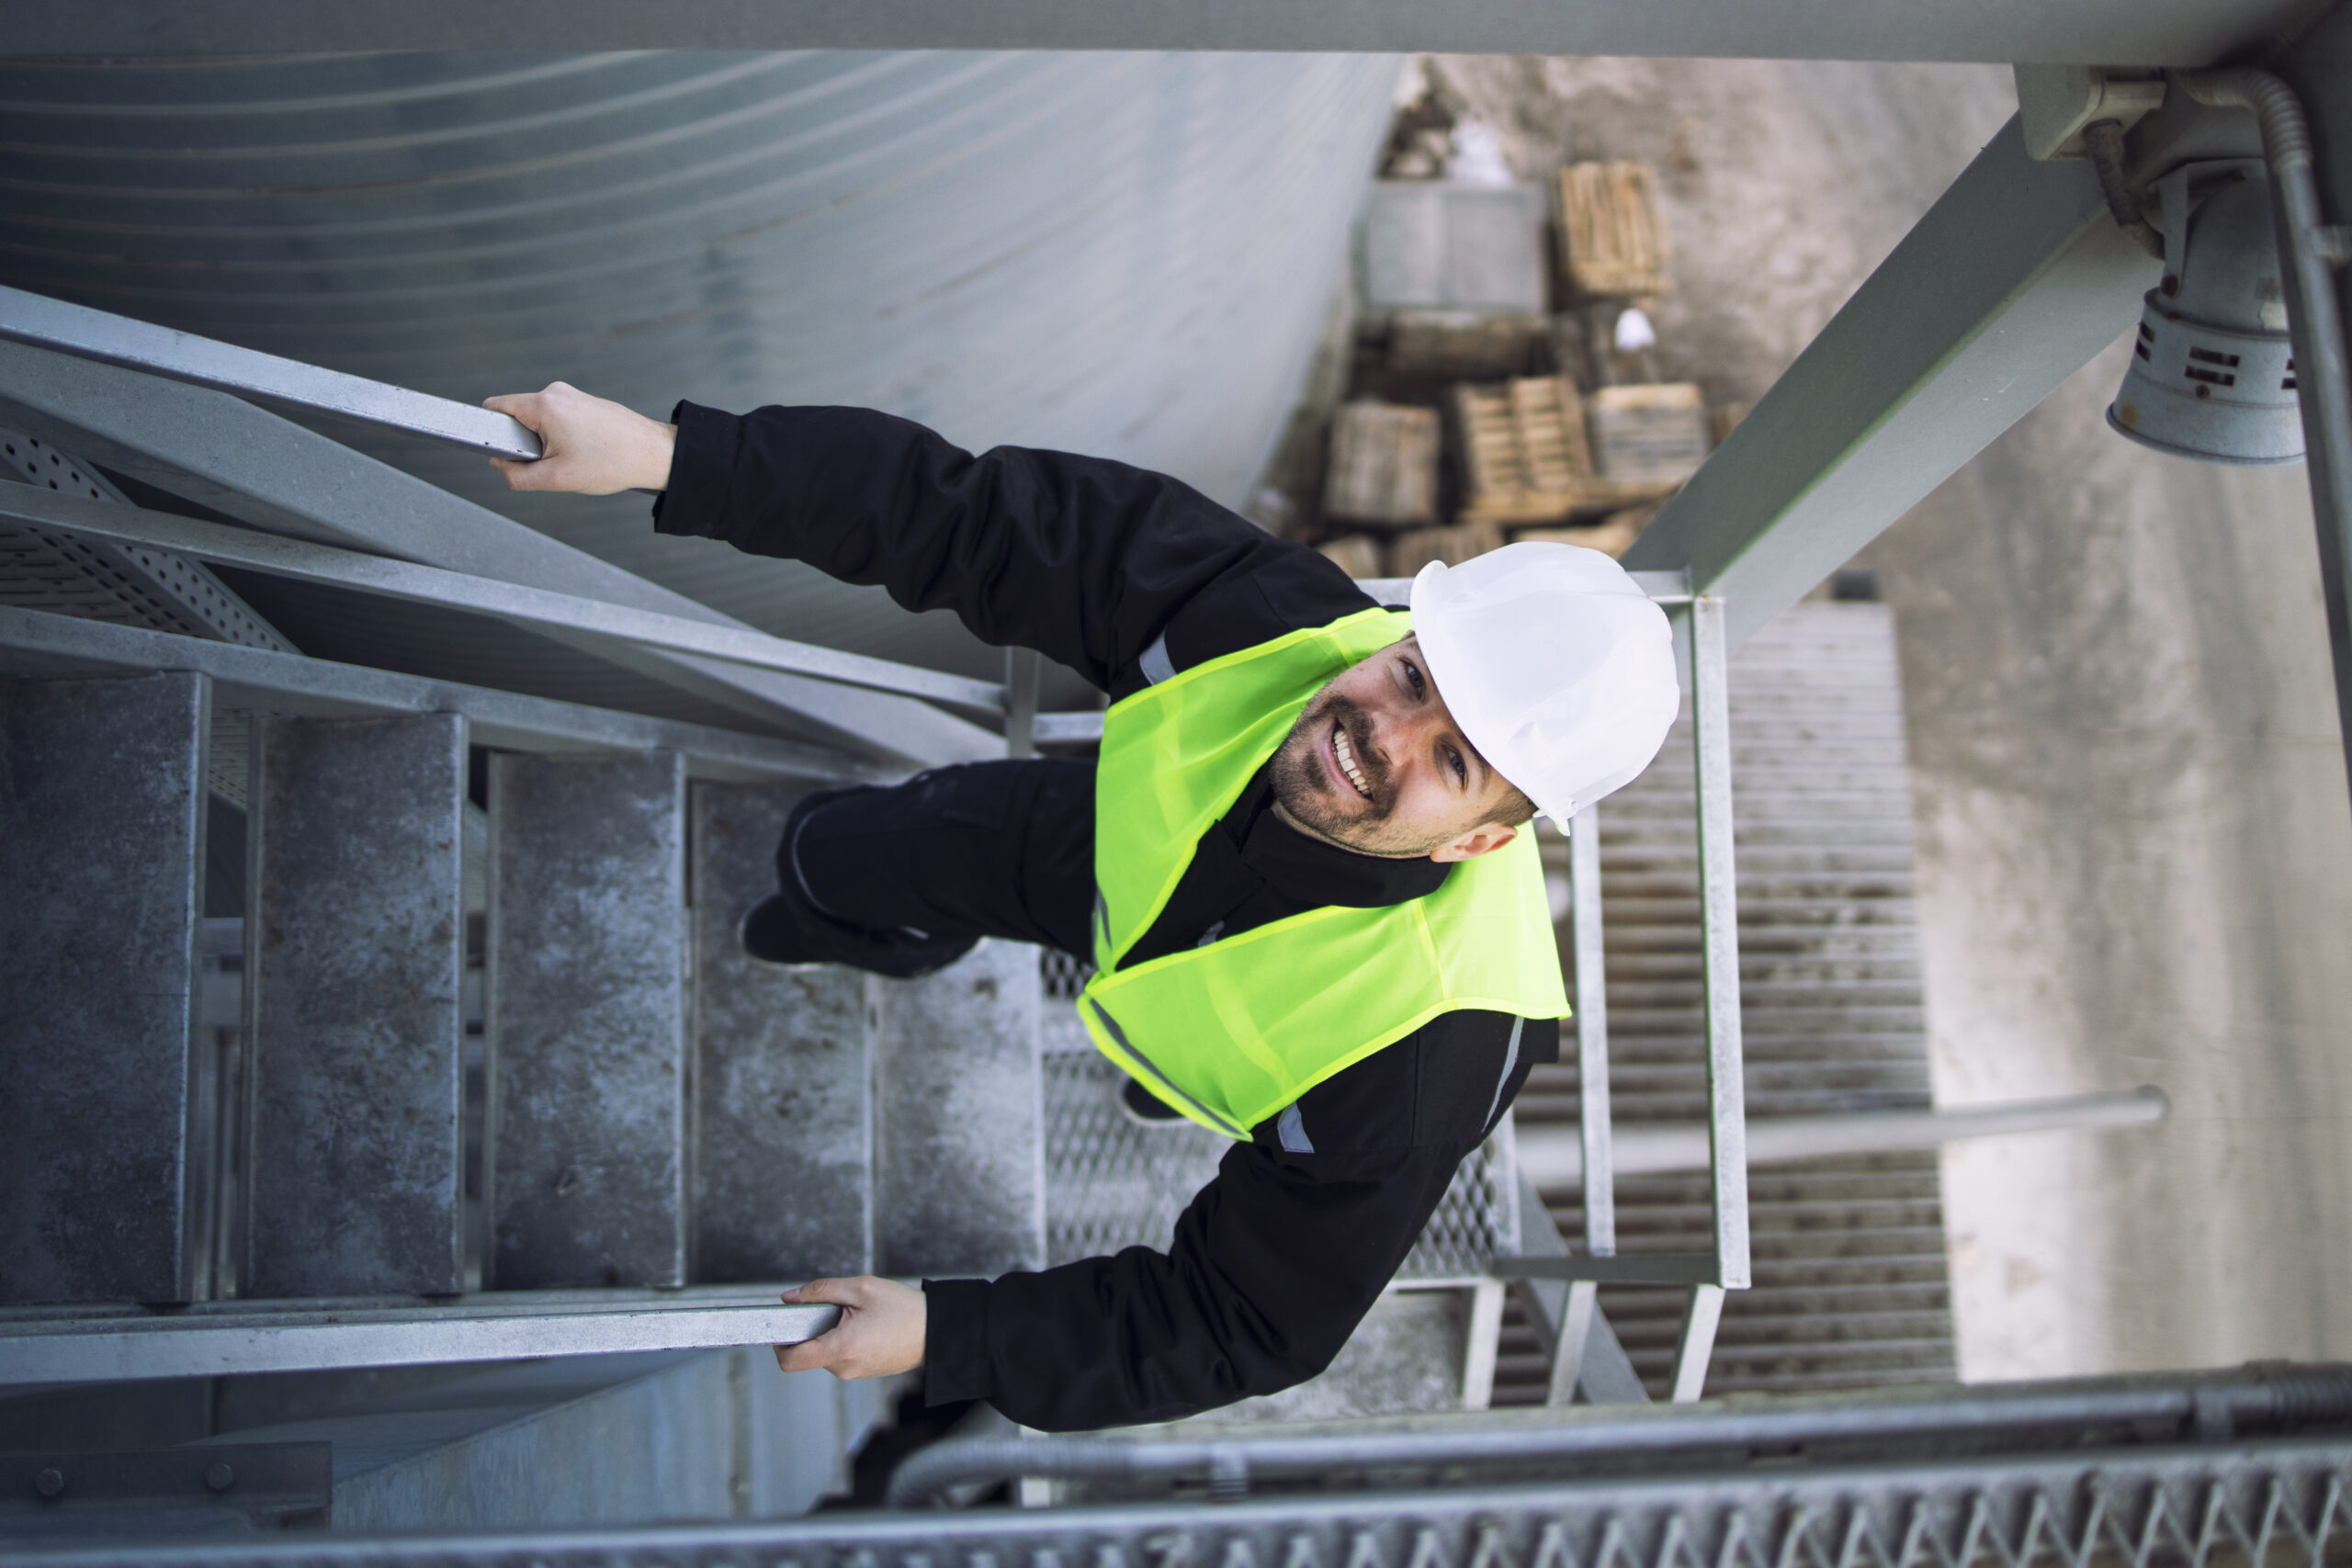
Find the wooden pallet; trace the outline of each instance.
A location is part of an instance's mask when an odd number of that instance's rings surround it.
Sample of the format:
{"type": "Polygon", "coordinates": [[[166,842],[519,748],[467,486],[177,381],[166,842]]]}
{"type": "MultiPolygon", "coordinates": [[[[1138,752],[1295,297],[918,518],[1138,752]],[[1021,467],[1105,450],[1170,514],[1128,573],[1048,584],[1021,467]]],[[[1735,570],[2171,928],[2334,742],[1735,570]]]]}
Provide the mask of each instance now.
{"type": "Polygon", "coordinates": [[[1621,558],[1660,508],[1654,502],[1620,510],[1588,526],[1521,528],[1513,532],[1512,542],[1535,541],[1566,543],[1600,551],[1613,558],[1621,558]]]}
{"type": "Polygon", "coordinates": [[[1500,525],[1493,521],[1476,521],[1454,525],[1413,530],[1397,536],[1390,547],[1389,572],[1396,576],[1413,576],[1430,561],[1442,561],[1451,567],[1500,547],[1506,542],[1500,525]]]}
{"type": "Polygon", "coordinates": [[[1669,253],[1666,231],[1657,211],[1655,176],[1648,165],[1633,163],[1582,163],[1569,165],[1560,171],[1559,186],[1563,252],[1568,283],[1577,293],[1592,296],[1651,298],[1667,292],[1669,253]]]}
{"type": "Polygon", "coordinates": [[[1460,520],[1464,523],[1528,524],[1564,521],[1577,512],[1619,509],[1671,494],[1674,484],[1630,483],[1598,474],[1588,437],[1585,404],[1572,383],[1563,377],[1521,378],[1496,386],[1464,385],[1454,389],[1453,405],[1462,441],[1466,496],[1460,520]]]}
{"type": "Polygon", "coordinates": [[[1391,371],[1448,377],[1490,377],[1520,374],[1530,368],[1534,349],[1549,338],[1552,321],[1545,316],[1500,315],[1468,311],[1397,311],[1390,321],[1386,359],[1391,371]]]}
{"type": "Polygon", "coordinates": [[[1335,414],[1324,502],[1325,515],[1362,525],[1406,528],[1436,521],[1439,418],[1436,410],[1361,400],[1343,404],[1335,414]]]}
{"type": "Polygon", "coordinates": [[[1385,575],[1383,547],[1379,540],[1362,535],[1351,535],[1326,540],[1315,547],[1317,552],[1341,568],[1351,579],[1375,578],[1385,575]]]}
{"type": "Polygon", "coordinates": [[[1709,418],[1698,385],[1690,383],[1661,383],[1605,388],[1593,394],[1588,418],[1599,473],[1611,479],[1628,483],[1679,484],[1693,473],[1711,450],[1709,418]]]}

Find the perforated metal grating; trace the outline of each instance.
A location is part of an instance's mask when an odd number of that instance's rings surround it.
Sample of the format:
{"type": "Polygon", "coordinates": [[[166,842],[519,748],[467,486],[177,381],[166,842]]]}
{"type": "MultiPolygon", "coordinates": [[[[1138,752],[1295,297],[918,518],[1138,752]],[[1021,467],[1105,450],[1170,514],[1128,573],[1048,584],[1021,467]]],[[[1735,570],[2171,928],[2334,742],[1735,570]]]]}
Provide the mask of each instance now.
{"type": "MultiPolygon", "coordinates": [[[[1747,1104],[1750,1119],[1926,1108],[1930,1104],[1924,994],[1914,899],[1911,801],[1891,617],[1878,604],[1804,602],[1758,633],[1730,664],[1747,1104]]],[[[1937,1155],[1924,1151],[1759,1168],[1750,1175],[1755,1288],[1727,1297],[1707,1392],[1808,1391],[1942,1380],[1953,1376],[1954,1353],[1937,1155]]],[[[1650,770],[1600,807],[1613,1115],[1618,1124],[1700,1122],[1705,1115],[1704,1042],[1690,733],[1685,717],[1650,770]]],[[[1705,1178],[1696,1175],[1621,1179],[1616,1193],[1621,1251],[1702,1250],[1709,1229],[1705,1178]]],[[[1601,1305],[1654,1393],[1663,1389],[1682,1303],[1679,1292],[1604,1287],[1601,1305]]],[[[1571,1026],[1559,1066],[1536,1067],[1517,1109],[1521,1125],[1576,1122],[1579,1105],[1571,1026]]],[[[1513,1313],[1498,1364],[1497,1404],[1540,1403],[1547,1367],[1531,1329],[1513,1313]]],[[[1580,1194],[1567,1189],[1544,1193],[1564,1236],[1581,1237],[1580,1194]]],[[[1567,845],[1547,832],[1544,853],[1565,870],[1567,845]]]]}
{"type": "MultiPolygon", "coordinates": [[[[1127,1115],[1118,1102],[1125,1074],[1094,1049],[1067,1003],[1048,999],[1045,1069],[1047,1260],[1057,1265],[1139,1245],[1163,1250],[1170,1245],[1176,1219],[1216,1170],[1230,1143],[1189,1122],[1144,1126],[1127,1115]]],[[[1465,1160],[1397,1278],[1414,1281],[1476,1278],[1495,1253],[1518,1251],[1518,1217],[1506,1126],[1500,1136],[1465,1160]]]]}
{"type": "MultiPolygon", "coordinates": [[[[203,565],[173,554],[107,541],[87,540],[46,529],[0,523],[0,604],[284,652],[300,651],[203,565]]],[[[20,431],[0,426],[0,478],[94,499],[130,504],[118,487],[55,446],[20,431]]],[[[246,804],[249,713],[215,711],[207,757],[209,790],[241,808],[246,804]]]]}
{"type": "MultiPolygon", "coordinates": [[[[0,604],[290,652],[296,649],[205,567],[176,556],[135,546],[81,539],[50,530],[0,523],[0,604]]],[[[0,477],[74,495],[128,503],[115,485],[53,446],[20,431],[0,426],[0,477]]]]}

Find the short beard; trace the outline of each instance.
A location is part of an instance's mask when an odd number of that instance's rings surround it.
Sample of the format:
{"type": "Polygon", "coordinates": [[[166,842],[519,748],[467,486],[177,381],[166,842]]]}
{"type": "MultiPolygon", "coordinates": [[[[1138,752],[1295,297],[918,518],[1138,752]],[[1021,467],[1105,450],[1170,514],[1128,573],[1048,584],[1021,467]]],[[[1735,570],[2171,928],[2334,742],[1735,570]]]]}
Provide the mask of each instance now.
{"type": "Polygon", "coordinates": [[[1272,787],[1275,800],[1290,818],[1311,832],[1356,852],[1395,858],[1422,858],[1447,841],[1449,836],[1439,836],[1420,843],[1396,841],[1386,829],[1398,800],[1392,778],[1372,757],[1369,720],[1355,701],[1327,690],[1310,703],[1272,759],[1272,787]],[[1347,735],[1360,772],[1364,775],[1369,795],[1336,794],[1320,756],[1335,719],[1347,735]]]}

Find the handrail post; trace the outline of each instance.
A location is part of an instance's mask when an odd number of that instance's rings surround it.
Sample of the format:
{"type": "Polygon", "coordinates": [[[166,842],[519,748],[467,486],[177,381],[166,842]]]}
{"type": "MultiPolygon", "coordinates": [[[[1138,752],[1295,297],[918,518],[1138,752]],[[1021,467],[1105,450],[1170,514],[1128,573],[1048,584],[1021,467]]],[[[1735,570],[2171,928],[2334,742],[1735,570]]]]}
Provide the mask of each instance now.
{"type": "Polygon", "coordinates": [[[1678,619],[1690,673],[1702,942],[1714,1280],[1693,1287],[1672,1378],[1674,1401],[1688,1402],[1699,1398],[1726,1289],[1746,1289],[1751,1280],[1747,1168],[1742,1041],[1724,600],[1701,594],[1678,619]]]}
{"type": "Polygon", "coordinates": [[[1009,646],[1005,650],[1005,735],[1007,757],[1017,760],[1036,756],[1035,734],[1042,656],[1034,649],[1009,646]]]}
{"type": "MultiPolygon", "coordinates": [[[[1615,1228],[1600,857],[1597,806],[1586,806],[1569,823],[1572,947],[1575,964],[1575,1000],[1583,1168],[1583,1201],[1586,1252],[1598,1258],[1615,1254],[1615,1228]]],[[[1583,1370],[1584,1353],[1597,1305],[1597,1281],[1570,1281],[1546,1401],[1555,1406],[1570,1404],[1583,1370]]]]}

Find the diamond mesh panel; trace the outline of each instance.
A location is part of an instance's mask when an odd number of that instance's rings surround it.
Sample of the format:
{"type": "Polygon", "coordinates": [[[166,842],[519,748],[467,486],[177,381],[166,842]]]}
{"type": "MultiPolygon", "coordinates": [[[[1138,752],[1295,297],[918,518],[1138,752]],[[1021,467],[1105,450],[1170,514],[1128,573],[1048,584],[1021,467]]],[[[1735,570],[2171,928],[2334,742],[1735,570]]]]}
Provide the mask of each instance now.
{"type": "Polygon", "coordinates": [[[1050,999],[1075,999],[1093,973],[1093,966],[1069,954],[1052,948],[1042,949],[1041,968],[1044,995],[1050,999]]]}
{"type": "MultiPolygon", "coordinates": [[[[1125,1075],[1092,1047],[1069,1007],[1047,1001],[1044,1073],[1048,1261],[1056,1265],[1140,1245],[1165,1251],[1178,1216],[1216,1173],[1229,1142],[1188,1122],[1145,1126],[1127,1116],[1118,1103],[1125,1075]]],[[[1520,1250],[1508,1118],[1497,1136],[1467,1157],[1396,1278],[1414,1281],[1481,1276],[1493,1254],[1520,1250]]],[[[1050,993],[1057,954],[1047,953],[1046,975],[1050,993]]]]}

